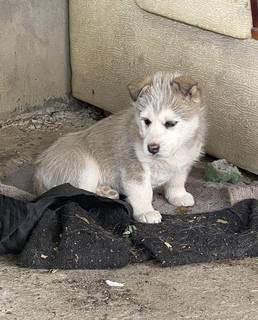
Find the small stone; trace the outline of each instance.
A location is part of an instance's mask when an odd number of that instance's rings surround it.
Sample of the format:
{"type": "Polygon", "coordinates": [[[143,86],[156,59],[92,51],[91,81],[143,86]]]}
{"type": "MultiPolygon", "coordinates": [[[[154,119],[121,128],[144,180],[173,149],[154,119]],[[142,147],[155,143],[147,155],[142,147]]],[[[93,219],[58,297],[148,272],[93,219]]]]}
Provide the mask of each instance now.
{"type": "Polygon", "coordinates": [[[217,182],[222,183],[229,182],[234,184],[240,182],[242,179],[242,175],[238,168],[229,163],[225,159],[222,159],[208,163],[206,163],[205,168],[205,179],[206,181],[217,182]]]}

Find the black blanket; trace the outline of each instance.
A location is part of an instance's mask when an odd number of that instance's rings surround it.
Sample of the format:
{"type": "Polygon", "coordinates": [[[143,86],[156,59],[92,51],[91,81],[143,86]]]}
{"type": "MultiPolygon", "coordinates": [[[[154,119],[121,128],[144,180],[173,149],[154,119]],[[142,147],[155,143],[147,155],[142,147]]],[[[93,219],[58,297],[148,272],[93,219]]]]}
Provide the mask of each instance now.
{"type": "Polygon", "coordinates": [[[207,262],[220,259],[231,259],[258,256],[258,200],[244,200],[230,208],[210,213],[205,213],[186,215],[163,215],[162,224],[143,224],[135,222],[132,217],[132,208],[127,202],[120,200],[113,200],[100,197],[92,193],[64,184],[50,190],[32,202],[26,203],[0,195],[0,254],[12,253],[18,255],[17,263],[24,267],[53,269],[58,268],[68,269],[101,268],[116,268],[124,266],[131,262],[140,262],[149,259],[154,259],[164,266],[168,266],[201,262],[207,262]]]}

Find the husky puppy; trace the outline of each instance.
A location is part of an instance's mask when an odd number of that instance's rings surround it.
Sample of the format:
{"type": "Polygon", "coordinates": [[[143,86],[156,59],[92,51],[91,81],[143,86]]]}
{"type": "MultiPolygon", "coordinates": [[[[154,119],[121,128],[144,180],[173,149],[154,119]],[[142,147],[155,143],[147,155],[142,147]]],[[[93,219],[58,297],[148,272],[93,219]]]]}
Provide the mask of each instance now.
{"type": "Polygon", "coordinates": [[[159,72],[142,80],[134,81],[128,85],[129,92],[132,99],[132,107],[98,122],[88,129],[78,132],[69,134],[61,138],[40,155],[36,161],[36,169],[34,179],[35,192],[39,194],[59,184],[66,183],[95,193],[100,185],[107,185],[121,193],[125,194],[134,211],[134,217],[138,222],[153,223],[159,223],[162,215],[152,207],[153,188],[163,185],[166,199],[174,206],[194,206],[194,197],[185,190],[185,182],[192,165],[200,155],[204,139],[204,113],[200,90],[197,83],[186,75],[159,72]]]}

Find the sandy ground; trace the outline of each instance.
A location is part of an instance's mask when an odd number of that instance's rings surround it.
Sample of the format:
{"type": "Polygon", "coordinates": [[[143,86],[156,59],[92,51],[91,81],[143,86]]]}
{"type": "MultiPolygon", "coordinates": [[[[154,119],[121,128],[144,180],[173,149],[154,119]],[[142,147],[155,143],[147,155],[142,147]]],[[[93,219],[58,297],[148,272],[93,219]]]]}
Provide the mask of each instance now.
{"type": "MultiPolygon", "coordinates": [[[[13,319],[104,319],[184,319],[249,320],[258,319],[258,259],[247,259],[240,261],[184,266],[169,268],[162,268],[156,264],[151,262],[145,264],[131,265],[119,270],[88,270],[74,271],[52,270],[53,271],[23,269],[16,266],[14,257],[0,257],[0,319],[6,320],[13,319]],[[105,280],[119,281],[125,285],[121,288],[112,288],[107,286],[105,280]]],[[[27,160],[33,158],[59,136],[66,132],[79,130],[92,124],[103,117],[103,112],[85,106],[78,108],[75,103],[72,111],[65,108],[61,111],[49,110],[47,114],[40,113],[24,115],[0,123],[0,179],[4,176],[11,159],[22,159],[27,160]]]]}

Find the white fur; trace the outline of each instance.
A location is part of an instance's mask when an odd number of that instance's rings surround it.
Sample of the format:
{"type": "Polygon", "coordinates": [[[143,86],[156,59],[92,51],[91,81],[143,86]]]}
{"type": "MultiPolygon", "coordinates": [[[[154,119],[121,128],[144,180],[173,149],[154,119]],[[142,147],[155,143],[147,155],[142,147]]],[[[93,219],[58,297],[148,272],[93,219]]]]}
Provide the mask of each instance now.
{"type": "Polygon", "coordinates": [[[82,171],[79,183],[79,188],[90,191],[91,192],[96,192],[97,188],[101,183],[99,165],[92,159],[89,158],[86,160],[85,167],[82,171]]]}
{"type": "Polygon", "coordinates": [[[161,222],[161,214],[153,208],[152,203],[153,194],[150,177],[150,172],[146,166],[145,172],[145,176],[144,180],[140,183],[127,181],[123,186],[124,191],[127,196],[128,201],[132,204],[134,212],[134,217],[137,221],[147,223],[157,223],[161,222]]]}

